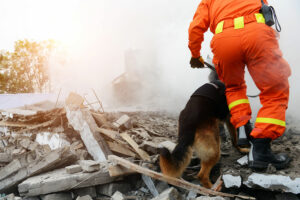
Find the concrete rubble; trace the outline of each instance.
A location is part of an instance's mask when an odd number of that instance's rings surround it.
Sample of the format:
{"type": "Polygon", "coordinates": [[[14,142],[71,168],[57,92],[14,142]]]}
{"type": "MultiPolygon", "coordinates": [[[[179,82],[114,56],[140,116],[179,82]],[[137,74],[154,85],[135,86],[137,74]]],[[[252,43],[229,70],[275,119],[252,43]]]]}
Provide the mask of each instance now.
{"type": "MultiPolygon", "coordinates": [[[[4,109],[0,110],[0,200],[15,200],[19,199],[30,200],[75,199],[79,200],[104,199],[122,200],[127,199],[179,200],[188,199],[192,200],[199,199],[240,199],[222,196],[223,193],[215,193],[221,196],[210,197],[201,193],[199,182],[194,177],[200,169],[200,162],[196,157],[192,159],[191,163],[183,175],[185,181],[178,179],[172,185],[156,174],[150,176],[152,172],[159,172],[159,154],[160,148],[165,147],[171,150],[175,148],[177,137],[177,117],[157,112],[100,112],[88,106],[86,100],[79,95],[71,92],[64,104],[59,106],[47,101],[21,107],[4,109]],[[139,171],[134,167],[126,167],[109,159],[112,155],[125,160],[140,167],[139,171]]],[[[248,158],[237,153],[231,144],[229,140],[222,141],[222,149],[221,168],[212,170],[212,179],[216,184],[218,189],[212,192],[226,192],[259,198],[267,193],[275,199],[298,198],[300,193],[300,178],[296,167],[292,167],[292,172],[286,171],[275,171],[273,175],[262,172],[254,173],[246,167],[248,158]]],[[[300,154],[300,147],[286,147],[292,148],[300,154]]]]}

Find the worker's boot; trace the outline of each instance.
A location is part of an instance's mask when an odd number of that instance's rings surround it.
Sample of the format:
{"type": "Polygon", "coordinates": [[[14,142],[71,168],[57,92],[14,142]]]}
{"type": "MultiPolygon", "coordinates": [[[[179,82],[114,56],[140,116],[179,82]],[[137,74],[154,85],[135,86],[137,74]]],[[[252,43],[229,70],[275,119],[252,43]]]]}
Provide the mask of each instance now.
{"type": "Polygon", "coordinates": [[[250,134],[252,130],[252,126],[249,120],[245,125],[238,128],[237,131],[238,136],[237,141],[237,145],[240,147],[250,147],[249,138],[250,140],[250,134]]]}
{"type": "Polygon", "coordinates": [[[250,139],[251,147],[249,154],[249,160],[248,164],[250,168],[261,169],[265,169],[267,168],[269,164],[271,164],[277,169],[282,169],[288,166],[289,163],[291,159],[289,158],[287,154],[283,153],[275,154],[272,151],[270,146],[271,140],[272,139],[266,138],[254,138],[250,139]]]}

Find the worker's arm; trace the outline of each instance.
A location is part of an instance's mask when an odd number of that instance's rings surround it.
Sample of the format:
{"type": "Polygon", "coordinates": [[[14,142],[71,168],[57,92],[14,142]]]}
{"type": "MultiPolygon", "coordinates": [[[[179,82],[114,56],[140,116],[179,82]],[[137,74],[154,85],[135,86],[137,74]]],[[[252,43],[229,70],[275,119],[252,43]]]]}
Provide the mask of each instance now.
{"type": "Polygon", "coordinates": [[[208,0],[202,0],[198,7],[193,19],[193,20],[190,25],[189,30],[189,48],[191,52],[193,58],[197,58],[201,56],[200,55],[201,45],[204,39],[204,34],[207,30],[209,26],[210,22],[209,17],[209,11],[208,0]]]}

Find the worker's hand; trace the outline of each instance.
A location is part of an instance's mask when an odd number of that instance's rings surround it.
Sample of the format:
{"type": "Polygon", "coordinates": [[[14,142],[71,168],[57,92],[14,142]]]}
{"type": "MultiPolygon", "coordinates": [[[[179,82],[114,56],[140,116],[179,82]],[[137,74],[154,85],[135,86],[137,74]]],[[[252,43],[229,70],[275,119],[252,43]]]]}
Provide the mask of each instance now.
{"type": "Polygon", "coordinates": [[[197,58],[193,58],[193,56],[190,61],[190,64],[192,68],[204,68],[204,61],[202,57],[201,56],[197,58]]]}

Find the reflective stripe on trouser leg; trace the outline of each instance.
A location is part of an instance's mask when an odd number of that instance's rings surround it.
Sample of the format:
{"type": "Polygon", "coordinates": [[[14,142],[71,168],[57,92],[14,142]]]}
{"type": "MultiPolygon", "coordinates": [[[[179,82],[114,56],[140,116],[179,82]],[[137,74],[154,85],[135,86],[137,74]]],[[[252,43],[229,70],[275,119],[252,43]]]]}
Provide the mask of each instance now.
{"type": "Polygon", "coordinates": [[[228,107],[229,107],[229,111],[230,110],[234,107],[241,104],[246,104],[244,103],[249,104],[249,100],[247,99],[240,99],[235,101],[231,103],[230,103],[228,107]]]}

